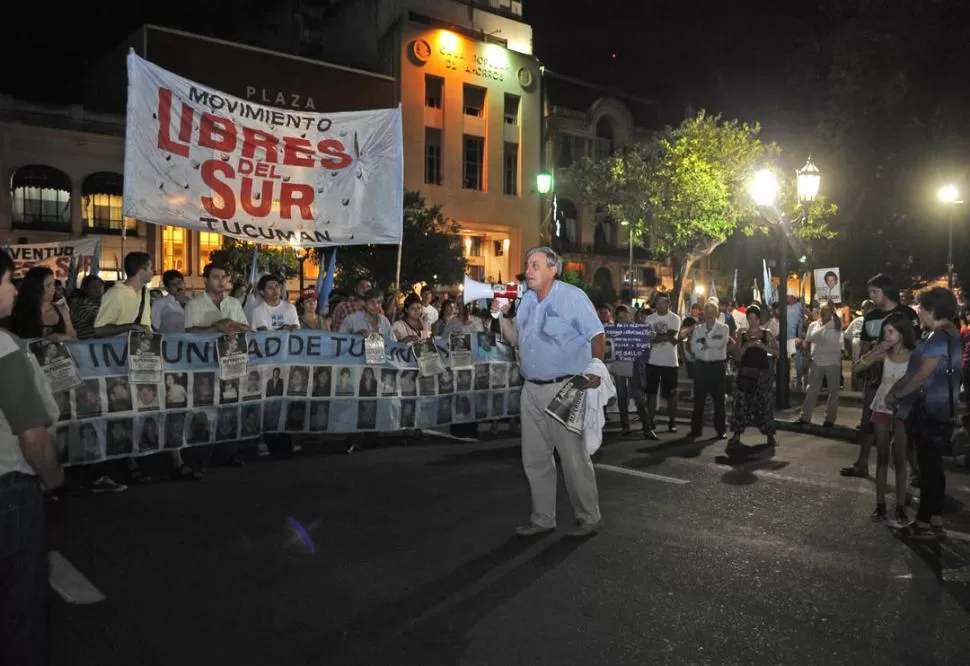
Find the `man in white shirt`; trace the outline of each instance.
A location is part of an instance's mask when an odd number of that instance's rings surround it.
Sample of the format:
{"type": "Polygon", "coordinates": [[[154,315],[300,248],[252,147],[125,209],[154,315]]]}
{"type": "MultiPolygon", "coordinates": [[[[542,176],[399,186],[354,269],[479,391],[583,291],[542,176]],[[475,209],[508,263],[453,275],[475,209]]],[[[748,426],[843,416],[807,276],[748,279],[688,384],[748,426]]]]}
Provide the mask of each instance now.
{"type": "Polygon", "coordinates": [[[192,333],[218,332],[226,334],[236,332],[244,332],[249,330],[248,323],[239,300],[225,294],[226,271],[218,266],[209,263],[203,268],[204,292],[190,301],[185,307],[185,323],[186,331],[192,333]]]}
{"type": "Polygon", "coordinates": [[[811,364],[808,373],[808,386],[801,417],[798,423],[808,426],[811,422],[811,417],[819,396],[823,380],[827,383],[828,389],[827,409],[823,427],[832,427],[837,417],[841,375],[842,334],[841,323],[838,317],[833,316],[834,310],[832,304],[826,303],[821,306],[820,320],[810,323],[804,340],[795,339],[796,346],[801,347],[807,343],[810,347],[811,364]]]}
{"type": "Polygon", "coordinates": [[[694,366],[694,402],[690,437],[701,437],[703,428],[703,413],[708,394],[711,396],[714,408],[714,423],[717,439],[725,439],[726,427],[725,398],[726,394],[726,365],[728,349],[733,343],[728,324],[718,321],[719,309],[717,305],[709,302],[704,308],[702,320],[689,330],[689,347],[695,357],[694,366]]]}
{"type": "Polygon", "coordinates": [[[168,295],[158,299],[152,304],[151,316],[153,329],[157,332],[166,333],[185,333],[185,304],[188,300],[186,294],[183,275],[177,270],[170,270],[163,273],[162,281],[168,295]]]}
{"type": "Polygon", "coordinates": [[[257,290],[260,295],[262,302],[253,310],[250,322],[253,330],[265,331],[296,330],[300,328],[299,316],[294,305],[282,299],[283,287],[283,279],[275,275],[266,275],[261,278],[257,284],[257,290]]]}
{"type": "Polygon", "coordinates": [[[426,329],[430,331],[439,318],[439,314],[438,309],[431,304],[434,294],[431,286],[425,286],[422,290],[422,311],[421,318],[425,325],[426,329]]]}
{"type": "Polygon", "coordinates": [[[396,338],[389,320],[381,313],[382,293],[377,289],[373,289],[364,296],[364,309],[353,313],[344,319],[340,328],[340,333],[352,333],[368,337],[373,333],[379,333],[386,343],[395,342],[396,338]]]}
{"type": "Polygon", "coordinates": [[[670,300],[666,293],[658,293],[655,299],[654,312],[645,319],[653,334],[651,351],[646,370],[646,381],[647,411],[649,423],[646,438],[653,440],[659,439],[656,433],[655,419],[658,392],[666,400],[668,413],[668,432],[676,432],[677,387],[679,378],[679,363],[677,344],[687,333],[681,334],[681,318],[669,310],[670,300]]]}

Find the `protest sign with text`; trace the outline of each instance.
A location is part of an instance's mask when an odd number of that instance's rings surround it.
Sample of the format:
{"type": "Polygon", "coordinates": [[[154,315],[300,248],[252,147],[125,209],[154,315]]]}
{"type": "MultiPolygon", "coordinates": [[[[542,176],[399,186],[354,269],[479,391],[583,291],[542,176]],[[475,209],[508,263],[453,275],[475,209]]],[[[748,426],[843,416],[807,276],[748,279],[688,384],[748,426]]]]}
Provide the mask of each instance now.
{"type": "Polygon", "coordinates": [[[124,214],[149,223],[180,226],[213,232],[252,242],[312,246],[400,243],[402,235],[403,195],[403,158],[401,108],[325,114],[263,106],[195,83],[147,62],[131,52],[128,57],[129,79],[125,151],[124,214]]]}
{"type": "Polygon", "coordinates": [[[22,278],[27,271],[36,266],[44,266],[52,270],[56,280],[67,280],[70,274],[72,260],[78,263],[78,273],[86,274],[90,272],[101,241],[97,239],[85,239],[56,242],[31,244],[11,244],[5,248],[15,263],[14,278],[22,278]]]}

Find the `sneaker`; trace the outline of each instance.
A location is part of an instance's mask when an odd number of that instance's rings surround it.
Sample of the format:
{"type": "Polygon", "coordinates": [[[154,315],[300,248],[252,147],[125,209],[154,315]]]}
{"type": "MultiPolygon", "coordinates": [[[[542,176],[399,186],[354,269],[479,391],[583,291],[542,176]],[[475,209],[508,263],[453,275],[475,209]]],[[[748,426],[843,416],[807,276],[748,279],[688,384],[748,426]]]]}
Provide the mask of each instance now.
{"type": "Polygon", "coordinates": [[[675,422],[674,421],[670,421],[668,425],[668,432],[671,433],[676,433],[677,431],[677,426],[675,422]]]}
{"type": "Polygon", "coordinates": [[[257,447],[257,453],[258,457],[266,457],[270,455],[270,451],[266,443],[261,440],[257,447]]]}
{"type": "Polygon", "coordinates": [[[554,531],[556,527],[547,527],[536,524],[532,522],[528,522],[516,527],[516,534],[523,537],[530,536],[536,536],[548,533],[554,531]]]}
{"type": "Polygon", "coordinates": [[[887,510],[885,504],[877,504],[876,508],[870,515],[870,519],[874,522],[883,522],[887,520],[887,510]]]}
{"type": "Polygon", "coordinates": [[[654,441],[658,441],[659,437],[653,428],[648,428],[644,430],[644,438],[648,440],[654,441]]]}
{"type": "Polygon", "coordinates": [[[592,536],[598,533],[601,527],[601,521],[592,522],[584,520],[577,520],[575,528],[566,534],[567,537],[576,538],[584,538],[592,536]]]}
{"type": "Polygon", "coordinates": [[[105,476],[102,476],[88,486],[88,490],[93,493],[121,492],[127,490],[127,486],[118,483],[109,477],[105,476]]]}

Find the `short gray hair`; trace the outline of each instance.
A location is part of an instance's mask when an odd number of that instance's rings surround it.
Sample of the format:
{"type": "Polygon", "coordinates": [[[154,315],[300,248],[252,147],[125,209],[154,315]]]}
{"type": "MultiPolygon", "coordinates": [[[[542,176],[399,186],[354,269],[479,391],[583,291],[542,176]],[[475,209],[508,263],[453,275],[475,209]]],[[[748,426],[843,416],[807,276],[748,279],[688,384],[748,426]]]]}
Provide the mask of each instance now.
{"type": "Polygon", "coordinates": [[[532,256],[538,254],[542,254],[546,256],[547,264],[550,268],[555,268],[558,276],[562,274],[562,259],[550,246],[538,246],[528,250],[526,254],[526,262],[528,263],[532,256]]]}

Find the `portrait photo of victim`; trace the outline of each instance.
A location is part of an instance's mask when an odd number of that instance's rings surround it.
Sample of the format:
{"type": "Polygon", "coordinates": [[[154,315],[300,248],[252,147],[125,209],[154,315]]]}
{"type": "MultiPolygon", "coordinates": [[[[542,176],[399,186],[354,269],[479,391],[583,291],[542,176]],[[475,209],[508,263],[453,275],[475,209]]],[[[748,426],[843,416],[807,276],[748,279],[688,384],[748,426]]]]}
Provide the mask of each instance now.
{"type": "Polygon", "coordinates": [[[400,406],[400,410],[399,427],[403,429],[414,428],[415,426],[416,402],[415,400],[402,400],[400,406]]]}
{"type": "Polygon", "coordinates": [[[136,404],[135,406],[137,411],[151,411],[160,409],[156,384],[136,384],[135,389],[136,404]]]}
{"type": "Polygon", "coordinates": [[[242,430],[241,437],[246,438],[252,438],[258,436],[261,432],[261,405],[251,405],[243,407],[241,419],[242,423],[242,430]]]}
{"type": "Polygon", "coordinates": [[[340,368],[335,389],[335,395],[340,396],[354,396],[356,387],[355,380],[354,368],[345,366],[340,368]]]}
{"type": "Polygon", "coordinates": [[[238,403],[239,399],[239,379],[232,379],[228,380],[220,380],[219,388],[220,394],[220,399],[219,401],[221,405],[238,403]]]}
{"type": "Polygon", "coordinates": [[[519,369],[519,365],[515,364],[511,364],[508,368],[508,380],[509,386],[521,386],[523,381],[519,369]]]}
{"type": "Polygon", "coordinates": [[[330,366],[319,366],[314,368],[313,375],[313,382],[312,397],[330,397],[332,388],[332,370],[330,366]]]}
{"type": "Polygon", "coordinates": [[[212,433],[208,411],[200,410],[192,413],[190,417],[187,435],[187,443],[196,445],[208,443],[211,439],[212,433]]]}
{"type": "Polygon", "coordinates": [[[127,377],[113,377],[106,379],[106,389],[108,401],[108,411],[114,413],[132,411],[131,389],[127,377]]]}
{"type": "Polygon", "coordinates": [[[289,370],[289,380],[286,395],[296,397],[301,397],[306,396],[308,388],[309,370],[307,366],[292,366],[289,370]]]}
{"type": "Polygon", "coordinates": [[[188,406],[187,377],[186,373],[166,373],[164,377],[165,391],[165,406],[169,409],[182,409],[188,406]]]}
{"type": "Polygon", "coordinates": [[[467,395],[458,395],[455,399],[455,421],[460,422],[464,422],[471,421],[473,417],[471,401],[467,395]]]}
{"type": "Polygon", "coordinates": [[[280,431],[280,424],[282,409],[282,401],[278,400],[275,400],[264,403],[263,408],[263,432],[268,433],[276,433],[280,431]]]}
{"type": "Polygon", "coordinates": [[[80,419],[92,417],[99,417],[102,413],[102,401],[100,384],[98,379],[87,379],[79,386],[73,389],[76,418],[80,419]]]}
{"type": "Polygon", "coordinates": [[[420,396],[432,396],[436,395],[436,378],[435,374],[430,376],[418,376],[418,391],[420,396]]]}
{"type": "Polygon", "coordinates": [[[71,420],[71,397],[69,392],[65,390],[52,394],[58,407],[58,421],[71,420]]]}
{"type": "Polygon", "coordinates": [[[277,367],[273,367],[270,372],[269,377],[267,380],[265,393],[266,397],[282,396],[284,392],[284,385],[281,368],[277,367]]]}
{"type": "Polygon", "coordinates": [[[472,390],[472,369],[461,369],[456,372],[456,390],[459,392],[464,392],[472,390]]]}
{"type": "Polygon", "coordinates": [[[405,396],[417,396],[417,383],[418,370],[405,370],[400,373],[399,381],[400,391],[400,395],[405,396]]]}
{"type": "Polygon", "coordinates": [[[491,388],[496,389],[504,389],[507,385],[507,365],[503,363],[493,363],[490,368],[491,372],[491,388]]]}
{"type": "Polygon", "coordinates": [[[261,377],[260,371],[257,369],[250,369],[247,373],[244,385],[244,400],[255,400],[260,398],[262,394],[261,377]]]}
{"type": "Polygon", "coordinates": [[[377,382],[374,369],[370,367],[364,367],[361,372],[361,376],[358,395],[362,397],[373,397],[377,395],[377,382]]]}
{"type": "Polygon", "coordinates": [[[357,425],[359,430],[374,430],[376,427],[377,411],[377,400],[360,400],[358,404],[357,425]]]}
{"type": "Polygon", "coordinates": [[[186,412],[174,412],[165,414],[164,429],[165,449],[178,449],[184,445],[184,433],[186,421],[186,412]]]}
{"type": "Polygon", "coordinates": [[[155,416],[142,417],[135,423],[138,431],[138,452],[140,453],[157,451],[160,446],[159,427],[158,418],[155,416]]]}
{"type": "Polygon", "coordinates": [[[293,400],[287,402],[286,423],[285,430],[289,432],[302,432],[306,430],[307,406],[307,402],[300,400],[293,400]]]}
{"type": "Polygon", "coordinates": [[[238,435],[238,421],[239,413],[237,407],[230,407],[226,408],[219,408],[217,416],[216,441],[229,441],[237,439],[238,435]]]}
{"type": "Polygon", "coordinates": [[[443,396],[438,399],[437,408],[437,424],[441,425],[451,423],[452,419],[452,412],[453,396],[443,396]]]}
{"type": "Polygon", "coordinates": [[[441,394],[445,394],[452,393],[454,389],[454,375],[452,369],[446,367],[438,376],[438,392],[441,394]]]}
{"type": "Polygon", "coordinates": [[[311,403],[310,414],[310,419],[309,430],[312,432],[323,432],[328,429],[330,405],[329,401],[315,401],[311,403]]]}
{"type": "Polygon", "coordinates": [[[215,377],[215,373],[211,372],[196,372],[193,376],[193,405],[196,407],[205,407],[214,405],[215,377]]]}
{"type": "Polygon", "coordinates": [[[393,369],[381,369],[381,396],[397,396],[397,371],[393,369]]]}
{"type": "Polygon", "coordinates": [[[86,422],[81,424],[78,433],[78,446],[74,446],[69,441],[69,454],[71,462],[78,463],[92,462],[100,460],[104,457],[102,452],[101,437],[99,427],[103,427],[104,423],[100,422],[86,422]]]}
{"type": "Polygon", "coordinates": [[[113,457],[130,456],[133,452],[133,421],[130,417],[121,419],[109,420],[106,424],[107,433],[106,452],[107,457],[113,457]]]}
{"type": "Polygon", "coordinates": [[[475,390],[487,390],[489,387],[490,373],[489,368],[489,364],[485,363],[475,365],[475,390]]]}
{"type": "Polygon", "coordinates": [[[475,416],[476,420],[483,420],[488,418],[489,414],[489,402],[490,394],[487,392],[476,392],[474,396],[475,416]]]}

